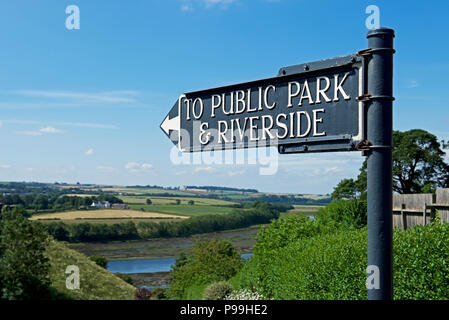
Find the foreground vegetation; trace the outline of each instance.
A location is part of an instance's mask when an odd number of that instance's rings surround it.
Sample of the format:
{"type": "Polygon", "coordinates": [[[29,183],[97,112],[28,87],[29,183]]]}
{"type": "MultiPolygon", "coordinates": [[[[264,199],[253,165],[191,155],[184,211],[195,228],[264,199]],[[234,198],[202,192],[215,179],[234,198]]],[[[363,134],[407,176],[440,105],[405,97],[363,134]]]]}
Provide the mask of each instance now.
{"type": "MultiPolygon", "coordinates": [[[[229,292],[228,286],[216,282],[225,281],[239,297],[248,296],[270,299],[354,300],[367,298],[367,291],[365,287],[367,258],[366,202],[357,200],[334,202],[318,212],[316,221],[303,217],[289,216],[275,220],[267,227],[259,230],[253,256],[248,262],[240,266],[233,262],[236,267],[227,271],[220,263],[213,270],[209,267],[206,258],[199,259],[197,251],[206,245],[198,246],[191,256],[179,261],[172,272],[175,287],[168,292],[171,298],[194,299],[201,299],[213,292],[229,292]],[[193,270],[197,276],[192,278],[193,270]],[[246,291],[246,295],[239,294],[246,291]]],[[[449,224],[440,223],[437,218],[431,225],[413,227],[407,230],[394,229],[394,299],[449,299],[449,224]]],[[[210,256],[221,256],[222,260],[231,259],[234,255],[230,248],[227,255],[217,249],[210,256]]],[[[217,293],[216,300],[225,298],[217,293]]]]}
{"type": "Polygon", "coordinates": [[[53,240],[43,229],[40,225],[32,223],[25,218],[22,211],[16,208],[12,210],[3,210],[0,218],[0,299],[19,300],[64,299],[100,300],[115,299],[134,299],[135,288],[98,265],[87,257],[53,240]],[[79,288],[70,291],[66,285],[67,278],[73,273],[73,269],[66,272],[69,265],[78,267],[80,277],[79,288]]]}

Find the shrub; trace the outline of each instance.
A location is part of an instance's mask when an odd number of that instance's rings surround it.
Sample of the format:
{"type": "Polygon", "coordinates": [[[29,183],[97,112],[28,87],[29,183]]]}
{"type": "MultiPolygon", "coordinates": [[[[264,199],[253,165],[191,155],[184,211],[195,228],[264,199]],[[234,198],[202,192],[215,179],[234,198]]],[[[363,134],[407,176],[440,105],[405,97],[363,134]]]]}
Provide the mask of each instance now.
{"type": "Polygon", "coordinates": [[[266,300],[264,296],[256,292],[254,292],[248,289],[242,289],[237,291],[233,292],[226,296],[225,300],[266,300]]]}
{"type": "Polygon", "coordinates": [[[407,230],[395,229],[394,236],[394,295],[395,299],[424,299],[428,300],[439,299],[449,300],[449,223],[435,223],[424,226],[416,226],[407,230]]]}
{"type": "Polygon", "coordinates": [[[324,225],[331,227],[349,229],[358,229],[363,227],[367,225],[367,202],[363,200],[352,199],[352,200],[334,202],[319,210],[317,214],[317,222],[324,225]]]}
{"type": "Polygon", "coordinates": [[[131,277],[127,274],[117,273],[114,274],[121,279],[129,284],[133,285],[133,281],[131,277]]]}
{"type": "Polygon", "coordinates": [[[154,289],[153,289],[151,293],[152,293],[152,298],[158,300],[162,300],[167,298],[166,289],[159,287],[154,289]]]}
{"type": "Polygon", "coordinates": [[[88,257],[90,258],[89,259],[93,261],[98,265],[101,267],[106,269],[107,263],[107,259],[104,257],[100,255],[92,255],[88,257]]]}
{"type": "Polygon", "coordinates": [[[232,286],[228,283],[224,281],[219,281],[221,282],[217,282],[213,283],[206,288],[204,292],[203,299],[204,300],[223,300],[229,295],[232,293],[232,286]]]}
{"type": "Polygon", "coordinates": [[[150,300],[150,299],[152,295],[151,291],[145,288],[137,288],[135,292],[135,298],[138,300],[150,300]]]}
{"type": "Polygon", "coordinates": [[[206,284],[223,280],[227,280],[236,274],[240,269],[243,264],[243,260],[230,242],[224,240],[212,239],[204,239],[197,241],[191,250],[191,255],[186,259],[176,265],[170,272],[171,280],[168,292],[170,298],[178,299],[183,298],[186,289],[192,286],[206,284]]]}
{"type": "MultiPolygon", "coordinates": [[[[366,279],[367,253],[367,228],[353,230],[341,230],[335,233],[318,235],[310,238],[296,241],[278,250],[271,252],[269,264],[265,255],[254,255],[231,282],[238,282],[237,287],[248,287],[253,281],[256,291],[267,297],[277,299],[325,299],[339,300],[352,299],[367,299],[367,290],[365,284],[366,279]]],[[[394,299],[438,299],[445,300],[449,299],[449,223],[435,223],[424,226],[418,226],[405,230],[395,229],[393,239],[394,253],[393,257],[394,277],[394,299]]]]}

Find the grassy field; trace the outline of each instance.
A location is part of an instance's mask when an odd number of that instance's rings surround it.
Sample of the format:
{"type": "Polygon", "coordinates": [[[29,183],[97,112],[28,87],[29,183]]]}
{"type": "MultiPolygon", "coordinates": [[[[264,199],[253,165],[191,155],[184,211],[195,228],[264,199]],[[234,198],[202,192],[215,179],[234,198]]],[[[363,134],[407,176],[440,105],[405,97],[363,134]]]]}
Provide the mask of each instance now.
{"type": "Polygon", "coordinates": [[[217,199],[181,197],[175,197],[177,196],[169,197],[142,196],[117,196],[127,204],[146,204],[146,199],[150,199],[153,205],[162,205],[175,204],[176,200],[180,200],[182,204],[188,204],[188,201],[194,201],[194,205],[205,205],[227,206],[236,204],[233,202],[217,199]]]}
{"type": "Polygon", "coordinates": [[[155,212],[132,210],[124,209],[125,210],[117,209],[103,209],[99,210],[88,210],[68,211],[56,213],[41,214],[32,216],[29,220],[76,220],[119,219],[128,219],[126,220],[135,219],[176,219],[185,218],[178,215],[172,215],[163,213],[155,212]]]}
{"type": "Polygon", "coordinates": [[[74,250],[68,248],[62,243],[55,241],[51,241],[46,251],[46,255],[49,259],[50,263],[50,278],[52,287],[60,294],[69,299],[82,300],[134,300],[134,293],[136,288],[130,285],[111,273],[90,260],[84,255],[74,250]],[[66,280],[69,275],[65,273],[66,269],[70,265],[74,265],[79,268],[80,280],[80,289],[70,290],[66,288],[66,280]]]}
{"type": "Polygon", "coordinates": [[[231,212],[234,209],[230,207],[225,207],[206,205],[130,205],[130,208],[138,210],[142,208],[146,211],[156,212],[166,214],[170,214],[186,216],[196,216],[214,214],[226,214],[231,212]]]}

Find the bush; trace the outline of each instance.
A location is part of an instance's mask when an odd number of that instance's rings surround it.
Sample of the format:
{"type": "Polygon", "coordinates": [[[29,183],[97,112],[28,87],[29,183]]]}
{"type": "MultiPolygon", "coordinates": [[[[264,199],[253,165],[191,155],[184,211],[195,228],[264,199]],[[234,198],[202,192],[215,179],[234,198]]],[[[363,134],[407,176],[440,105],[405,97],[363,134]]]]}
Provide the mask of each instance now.
{"type": "Polygon", "coordinates": [[[166,289],[159,287],[152,290],[152,298],[158,300],[168,299],[167,298],[166,289]]]}
{"type": "Polygon", "coordinates": [[[204,300],[223,300],[229,295],[232,293],[232,286],[228,283],[224,281],[220,281],[220,282],[213,283],[206,288],[204,292],[203,299],[204,300]]]}
{"type": "Polygon", "coordinates": [[[445,300],[449,299],[449,223],[434,223],[434,224],[423,226],[416,226],[407,230],[395,229],[394,236],[394,295],[395,299],[424,299],[428,300],[435,299],[440,300],[445,300]]]}
{"type": "Polygon", "coordinates": [[[152,295],[151,291],[145,288],[137,288],[135,292],[135,298],[138,300],[150,300],[152,295]]]}
{"type": "Polygon", "coordinates": [[[93,261],[98,265],[101,267],[106,269],[107,263],[107,259],[104,257],[100,255],[91,255],[93,256],[89,256],[89,259],[93,261]]]}
{"type": "Polygon", "coordinates": [[[186,289],[193,286],[208,284],[223,280],[227,280],[236,274],[241,268],[243,264],[243,260],[230,242],[224,240],[210,239],[198,240],[193,247],[191,255],[181,263],[179,263],[170,271],[171,281],[168,290],[168,294],[170,298],[181,299],[185,296],[186,289]]]}
{"type": "Polygon", "coordinates": [[[352,199],[352,200],[334,202],[319,210],[317,214],[317,220],[320,224],[327,225],[331,227],[349,229],[358,229],[363,227],[367,225],[367,202],[363,200],[352,199]]]}
{"type": "Polygon", "coordinates": [[[226,296],[225,300],[266,300],[264,296],[256,292],[254,292],[248,289],[242,289],[231,293],[227,296],[226,296]]]}
{"type": "Polygon", "coordinates": [[[131,277],[127,274],[115,273],[115,275],[121,279],[129,284],[133,285],[133,281],[131,277]]]}
{"type": "MultiPolygon", "coordinates": [[[[253,255],[251,259],[231,281],[241,288],[247,287],[253,283],[257,291],[267,297],[277,299],[318,299],[322,300],[359,299],[367,299],[367,290],[365,285],[367,260],[367,232],[366,228],[354,230],[341,230],[335,233],[318,235],[310,238],[296,241],[280,249],[270,253],[268,264],[266,255],[253,255]]],[[[445,300],[449,299],[449,223],[440,224],[435,223],[424,226],[417,226],[406,230],[394,229],[394,253],[393,257],[394,271],[394,299],[438,299],[445,300]]]]}

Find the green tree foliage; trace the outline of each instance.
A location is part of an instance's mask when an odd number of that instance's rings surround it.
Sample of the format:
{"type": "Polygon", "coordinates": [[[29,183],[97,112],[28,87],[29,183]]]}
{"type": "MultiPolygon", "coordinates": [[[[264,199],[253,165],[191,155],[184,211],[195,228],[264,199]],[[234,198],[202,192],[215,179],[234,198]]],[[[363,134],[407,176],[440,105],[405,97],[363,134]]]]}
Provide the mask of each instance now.
{"type": "Polygon", "coordinates": [[[98,265],[101,267],[106,269],[108,260],[104,256],[98,255],[92,255],[88,257],[90,258],[89,259],[93,261],[98,265]]]}
{"type": "Polygon", "coordinates": [[[337,229],[358,229],[367,225],[367,202],[363,200],[351,199],[353,200],[334,202],[320,209],[317,214],[317,220],[318,224],[328,226],[337,229]]]}
{"type": "Polygon", "coordinates": [[[188,205],[194,205],[194,200],[189,200],[188,203],[188,205]]]}
{"type": "Polygon", "coordinates": [[[1,290],[0,295],[2,299],[19,300],[42,299],[49,298],[50,286],[49,273],[49,262],[44,253],[49,240],[48,235],[40,225],[29,222],[18,207],[12,210],[2,211],[2,219],[0,223],[0,286],[1,290]]]}
{"type": "Polygon", "coordinates": [[[152,203],[151,199],[147,198],[146,200],[146,204],[149,205],[153,204],[152,203]]]}
{"type": "Polygon", "coordinates": [[[187,260],[183,265],[173,268],[170,272],[171,279],[168,294],[170,298],[178,299],[183,297],[185,291],[189,286],[207,284],[223,280],[227,280],[233,276],[239,271],[243,264],[243,260],[240,255],[235,249],[230,242],[224,240],[210,239],[197,240],[193,247],[190,255],[187,260]]]}
{"type": "Polygon", "coordinates": [[[395,131],[393,137],[393,144],[395,147],[393,151],[393,190],[399,193],[417,193],[434,190],[437,187],[449,187],[449,165],[444,162],[444,158],[445,154],[441,148],[441,144],[433,134],[419,129],[415,129],[404,132],[395,131]]]}
{"type": "Polygon", "coordinates": [[[340,199],[344,199],[357,198],[358,194],[357,183],[352,179],[342,179],[338,184],[334,189],[334,190],[331,195],[332,200],[340,199]]]}
{"type": "MultiPolygon", "coordinates": [[[[425,193],[434,192],[437,187],[445,188],[449,187],[449,166],[444,160],[445,152],[441,149],[447,147],[446,143],[438,141],[436,136],[424,130],[418,129],[415,129],[404,132],[398,131],[393,131],[393,190],[398,193],[402,194],[413,193],[425,193]]],[[[366,199],[367,181],[367,163],[366,158],[360,170],[360,173],[356,181],[349,179],[344,179],[338,184],[334,190],[332,198],[337,199],[345,198],[348,194],[353,195],[358,195],[361,199],[366,199]]]]}

